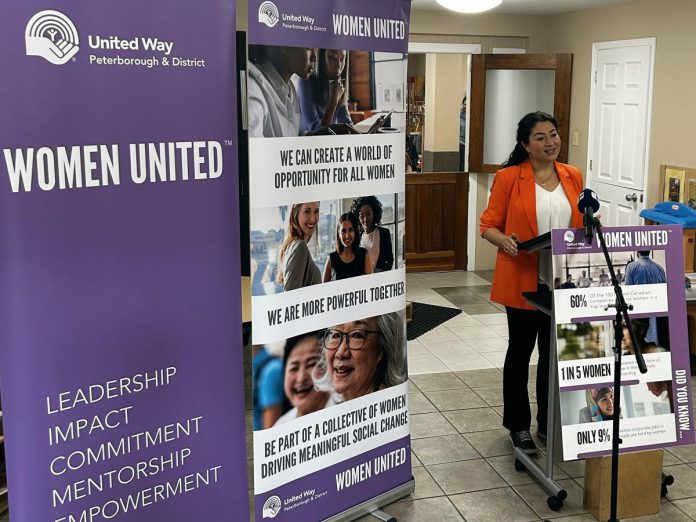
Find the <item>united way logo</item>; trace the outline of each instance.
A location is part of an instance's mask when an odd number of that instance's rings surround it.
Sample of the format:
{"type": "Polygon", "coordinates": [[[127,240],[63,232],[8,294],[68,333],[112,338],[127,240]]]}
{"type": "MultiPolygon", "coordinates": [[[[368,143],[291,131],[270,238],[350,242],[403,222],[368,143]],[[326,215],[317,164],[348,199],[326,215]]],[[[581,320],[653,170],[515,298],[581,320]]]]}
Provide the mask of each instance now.
{"type": "Polygon", "coordinates": [[[40,56],[55,65],[63,65],[73,58],[79,50],[79,36],[76,28],[72,21],[65,15],[55,10],[45,10],[36,14],[29,20],[25,32],[26,53],[30,56],[40,56]]]}
{"type": "Polygon", "coordinates": [[[263,506],[262,515],[263,518],[275,518],[281,509],[281,499],[277,496],[273,495],[267,499],[263,506]]]}
{"type": "Polygon", "coordinates": [[[280,17],[279,12],[276,6],[273,2],[269,1],[265,1],[259,6],[258,17],[258,21],[264,24],[269,27],[274,27],[278,22],[280,17]]]}

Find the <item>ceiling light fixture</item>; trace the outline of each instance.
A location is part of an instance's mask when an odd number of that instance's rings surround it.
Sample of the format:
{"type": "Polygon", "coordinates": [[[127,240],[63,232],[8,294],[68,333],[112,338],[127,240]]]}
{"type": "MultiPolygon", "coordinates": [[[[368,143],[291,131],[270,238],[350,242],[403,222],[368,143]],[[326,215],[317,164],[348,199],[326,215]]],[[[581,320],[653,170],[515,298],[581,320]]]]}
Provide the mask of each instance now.
{"type": "Polygon", "coordinates": [[[496,7],[502,3],[502,0],[437,0],[438,4],[447,9],[458,12],[471,14],[478,13],[490,10],[496,7]]]}

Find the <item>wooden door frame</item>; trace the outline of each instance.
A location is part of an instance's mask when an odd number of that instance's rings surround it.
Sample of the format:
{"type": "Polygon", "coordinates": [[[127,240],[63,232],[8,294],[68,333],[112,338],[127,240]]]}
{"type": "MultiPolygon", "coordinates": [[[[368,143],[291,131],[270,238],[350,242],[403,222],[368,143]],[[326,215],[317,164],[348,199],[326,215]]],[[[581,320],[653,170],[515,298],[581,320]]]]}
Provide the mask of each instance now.
{"type": "Polygon", "coordinates": [[[484,173],[493,173],[500,169],[500,164],[485,164],[483,159],[484,143],[485,97],[486,84],[486,71],[497,69],[530,70],[555,70],[554,99],[554,115],[559,122],[561,142],[561,150],[558,161],[567,162],[570,115],[570,104],[572,69],[572,54],[562,53],[560,54],[484,54],[472,55],[471,88],[469,93],[470,133],[468,146],[469,172],[484,173]]]}
{"type": "Polygon", "coordinates": [[[645,153],[645,162],[643,174],[643,208],[647,208],[647,198],[649,174],[649,164],[651,135],[654,79],[656,37],[592,43],[592,58],[590,80],[591,84],[590,89],[587,156],[586,169],[586,185],[591,188],[593,184],[591,166],[594,155],[594,141],[589,137],[594,136],[595,117],[594,112],[594,106],[596,99],[596,89],[595,76],[597,72],[597,55],[599,50],[641,45],[648,45],[650,49],[650,65],[649,72],[646,122],[645,153]]]}

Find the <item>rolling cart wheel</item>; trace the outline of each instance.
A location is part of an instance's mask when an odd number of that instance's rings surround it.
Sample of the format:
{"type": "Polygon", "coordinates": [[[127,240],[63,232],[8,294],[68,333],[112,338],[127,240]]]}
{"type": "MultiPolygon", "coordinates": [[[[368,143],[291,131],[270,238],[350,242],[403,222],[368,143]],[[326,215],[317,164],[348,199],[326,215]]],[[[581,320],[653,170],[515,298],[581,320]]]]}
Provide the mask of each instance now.
{"type": "Polygon", "coordinates": [[[567,497],[567,491],[565,490],[560,490],[557,494],[556,496],[559,500],[564,501],[567,497]]]}
{"type": "Polygon", "coordinates": [[[548,507],[553,511],[558,511],[562,508],[563,504],[563,500],[562,500],[556,496],[550,496],[552,497],[548,497],[547,502],[548,507]]]}
{"type": "Polygon", "coordinates": [[[668,491],[668,486],[672,485],[674,483],[674,479],[673,475],[663,474],[663,476],[661,484],[661,497],[665,497],[667,495],[668,491]]]}
{"type": "Polygon", "coordinates": [[[514,464],[515,469],[517,472],[521,472],[525,471],[526,467],[525,466],[519,459],[515,459],[514,464]]]}

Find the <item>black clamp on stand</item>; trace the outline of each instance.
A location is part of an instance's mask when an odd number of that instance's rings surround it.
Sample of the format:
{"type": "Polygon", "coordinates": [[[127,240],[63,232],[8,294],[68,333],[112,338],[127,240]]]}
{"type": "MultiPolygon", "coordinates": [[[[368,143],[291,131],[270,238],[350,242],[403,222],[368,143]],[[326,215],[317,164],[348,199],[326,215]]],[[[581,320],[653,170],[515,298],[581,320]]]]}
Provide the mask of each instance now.
{"type": "MultiPolygon", "coordinates": [[[[595,230],[607,264],[615,294],[615,303],[604,309],[615,308],[616,312],[614,323],[615,332],[614,357],[614,397],[615,411],[612,421],[612,459],[611,474],[610,515],[609,522],[619,522],[617,515],[618,473],[620,436],[620,409],[621,387],[621,366],[623,330],[624,325],[627,329],[634,348],[637,365],[641,373],[647,373],[647,368],[640,348],[641,344],[637,340],[628,313],[634,306],[626,304],[620,284],[616,277],[613,265],[606,246],[600,221],[594,217],[591,226],[595,230]]],[[[588,241],[592,240],[590,235],[588,241]]]]}
{"type": "MultiPolygon", "coordinates": [[[[556,342],[556,330],[554,322],[553,305],[553,294],[551,290],[546,292],[523,292],[523,296],[528,303],[551,317],[550,348],[547,425],[547,434],[545,464],[544,469],[528,455],[518,448],[514,448],[515,462],[515,469],[520,472],[525,470],[538,480],[544,490],[550,495],[547,499],[547,506],[555,512],[561,509],[564,501],[567,497],[567,491],[561,488],[553,477],[554,469],[555,425],[557,404],[556,397],[558,372],[557,367],[556,342]]],[[[532,252],[551,248],[551,237],[550,232],[518,244],[518,250],[532,252]]]]}

